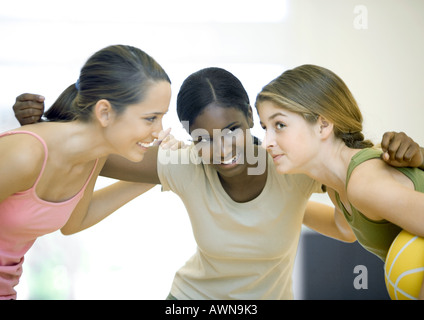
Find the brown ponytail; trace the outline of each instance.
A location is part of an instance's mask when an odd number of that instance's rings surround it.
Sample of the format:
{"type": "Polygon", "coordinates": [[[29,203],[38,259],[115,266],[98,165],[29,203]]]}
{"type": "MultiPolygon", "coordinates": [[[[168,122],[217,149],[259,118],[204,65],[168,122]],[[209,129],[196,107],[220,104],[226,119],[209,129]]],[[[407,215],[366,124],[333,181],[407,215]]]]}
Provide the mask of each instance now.
{"type": "Polygon", "coordinates": [[[367,140],[364,139],[364,135],[360,132],[348,133],[342,133],[338,132],[340,133],[336,136],[342,139],[346,145],[347,146],[354,149],[361,149],[371,147],[374,145],[371,141],[367,140]]]}

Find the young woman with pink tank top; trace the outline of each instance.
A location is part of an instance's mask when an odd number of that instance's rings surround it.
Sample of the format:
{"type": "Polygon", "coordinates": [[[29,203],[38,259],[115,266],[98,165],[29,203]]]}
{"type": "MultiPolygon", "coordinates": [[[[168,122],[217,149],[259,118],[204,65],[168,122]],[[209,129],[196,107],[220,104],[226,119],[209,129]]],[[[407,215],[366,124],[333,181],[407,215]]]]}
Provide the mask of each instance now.
{"type": "Polygon", "coordinates": [[[106,188],[93,192],[96,179],[109,154],[116,154],[135,162],[141,161],[153,140],[163,134],[161,121],[169,106],[171,92],[169,79],[164,70],[147,54],[134,47],[118,45],[105,48],[91,56],[81,70],[79,80],[67,88],[49,110],[50,118],[63,121],[32,124],[19,129],[0,134],[0,238],[0,299],[16,299],[17,294],[14,288],[19,282],[25,253],[30,249],[37,237],[60,229],[66,234],[92,226],[130,200],[150,189],[154,185],[120,181],[106,188]]]}

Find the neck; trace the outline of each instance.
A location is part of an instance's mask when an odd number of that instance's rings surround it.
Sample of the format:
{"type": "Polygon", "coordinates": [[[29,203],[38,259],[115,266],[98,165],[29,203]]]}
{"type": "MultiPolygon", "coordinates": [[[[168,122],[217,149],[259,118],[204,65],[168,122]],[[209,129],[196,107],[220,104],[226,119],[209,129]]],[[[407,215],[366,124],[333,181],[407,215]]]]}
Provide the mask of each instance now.
{"type": "Polygon", "coordinates": [[[330,143],[322,148],[320,150],[316,157],[308,168],[303,172],[324,185],[336,191],[340,194],[344,193],[346,186],[346,177],[349,164],[353,155],[359,151],[348,147],[341,140],[340,142],[330,143]]]}
{"type": "Polygon", "coordinates": [[[110,152],[104,142],[100,129],[95,125],[78,121],[71,121],[73,122],[59,123],[48,123],[49,126],[55,134],[51,140],[53,145],[57,146],[52,152],[58,151],[57,155],[62,155],[64,162],[72,165],[76,165],[86,163],[95,159],[107,156],[110,152]]]}

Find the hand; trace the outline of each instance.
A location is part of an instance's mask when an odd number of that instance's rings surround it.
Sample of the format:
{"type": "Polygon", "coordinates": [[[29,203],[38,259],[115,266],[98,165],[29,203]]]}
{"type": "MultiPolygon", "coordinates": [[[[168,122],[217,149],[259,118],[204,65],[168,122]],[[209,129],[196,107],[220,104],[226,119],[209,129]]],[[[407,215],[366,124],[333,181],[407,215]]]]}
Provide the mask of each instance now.
{"type": "Polygon", "coordinates": [[[170,134],[171,128],[166,129],[168,130],[163,130],[159,133],[157,141],[156,140],[155,145],[160,145],[161,148],[166,149],[176,150],[180,148],[184,148],[186,146],[183,142],[176,139],[175,138],[175,137],[170,134]]]}
{"type": "Polygon", "coordinates": [[[381,145],[383,152],[382,159],[389,164],[396,167],[419,167],[423,165],[424,157],[420,146],[404,133],[402,132],[399,133],[395,132],[386,132],[383,136],[382,140],[381,145]]]}
{"type": "Polygon", "coordinates": [[[44,102],[45,98],[40,95],[31,94],[25,93],[27,94],[22,94],[17,97],[13,108],[15,116],[21,125],[31,124],[34,123],[39,122],[44,111],[44,102]]]}

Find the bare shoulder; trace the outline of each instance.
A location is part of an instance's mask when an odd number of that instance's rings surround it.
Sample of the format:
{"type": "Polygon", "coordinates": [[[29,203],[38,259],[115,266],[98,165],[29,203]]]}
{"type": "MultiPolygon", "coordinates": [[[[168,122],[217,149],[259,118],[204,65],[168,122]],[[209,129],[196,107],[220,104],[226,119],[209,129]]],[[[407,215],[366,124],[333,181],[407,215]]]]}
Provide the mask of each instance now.
{"type": "Polygon", "coordinates": [[[378,186],[384,187],[388,183],[393,183],[408,184],[408,179],[400,171],[384,162],[383,160],[379,159],[370,159],[358,165],[353,171],[351,175],[350,179],[348,183],[348,191],[361,191],[378,186]]]}
{"type": "Polygon", "coordinates": [[[371,159],[357,166],[353,171],[347,187],[347,192],[349,200],[354,206],[369,218],[375,220],[379,220],[384,218],[384,211],[388,204],[395,196],[398,189],[412,183],[404,175],[394,168],[385,163],[380,159],[371,159]]]}
{"type": "Polygon", "coordinates": [[[1,176],[11,183],[17,183],[21,182],[22,187],[31,186],[37,177],[42,167],[45,157],[45,152],[42,143],[36,138],[27,134],[12,134],[0,138],[0,151],[2,155],[0,158],[0,168],[1,176]]]}

